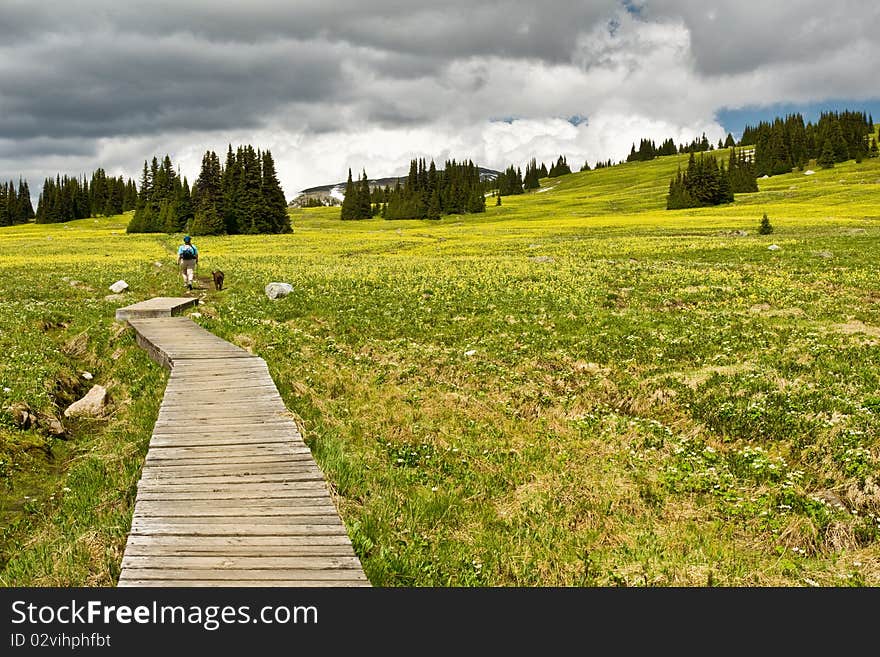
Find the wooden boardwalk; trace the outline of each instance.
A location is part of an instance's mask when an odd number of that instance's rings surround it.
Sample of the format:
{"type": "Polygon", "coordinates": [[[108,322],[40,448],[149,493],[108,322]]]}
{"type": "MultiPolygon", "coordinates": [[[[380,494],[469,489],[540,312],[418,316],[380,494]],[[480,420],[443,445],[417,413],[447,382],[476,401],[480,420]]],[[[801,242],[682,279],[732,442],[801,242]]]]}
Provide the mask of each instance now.
{"type": "Polygon", "coordinates": [[[116,314],[136,331],[138,343],[171,372],[141,475],[131,528],[123,558],[118,586],[369,586],[323,477],[272,380],[265,361],[209,333],[187,318],[171,316],[193,304],[191,298],[161,298],[143,302],[144,318],[139,317],[137,303],[116,314]]]}

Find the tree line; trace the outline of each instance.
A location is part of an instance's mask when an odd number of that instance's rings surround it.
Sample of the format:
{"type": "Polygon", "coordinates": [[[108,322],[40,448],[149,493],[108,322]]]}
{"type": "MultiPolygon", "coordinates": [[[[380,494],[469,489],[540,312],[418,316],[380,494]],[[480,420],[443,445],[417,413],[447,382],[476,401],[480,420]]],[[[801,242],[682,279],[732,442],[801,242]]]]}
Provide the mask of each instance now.
{"type": "Polygon", "coordinates": [[[34,219],[35,215],[27,182],[20,179],[17,188],[13,181],[6,183],[0,183],[0,226],[9,226],[18,224],[27,223],[34,219]]]}
{"type": "MultiPolygon", "coordinates": [[[[625,161],[629,162],[648,161],[657,157],[680,154],[708,152],[717,148],[711,144],[704,131],[700,138],[696,138],[689,143],[676,145],[672,138],[667,138],[658,147],[653,140],[646,138],[641,139],[638,148],[633,144],[630,152],[625,161]]],[[[718,139],[717,150],[733,147],[738,145],[732,134],[728,132],[725,140],[718,139]]]]}
{"type": "MultiPolygon", "coordinates": [[[[488,190],[492,191],[497,196],[505,196],[522,194],[540,188],[540,178],[552,178],[573,173],[564,155],[560,155],[556,161],[549,168],[542,162],[539,167],[536,158],[532,158],[527,164],[524,172],[518,166],[510,165],[495,178],[494,183],[488,186],[488,190]]],[[[581,167],[581,171],[589,170],[589,165],[585,162],[586,169],[581,167]]]]}
{"type": "Polygon", "coordinates": [[[340,217],[344,220],[363,219],[378,215],[388,220],[405,219],[438,219],[443,215],[485,212],[485,185],[481,178],[479,169],[472,161],[458,162],[454,159],[445,161],[443,169],[438,169],[432,159],[429,165],[424,158],[411,160],[409,172],[405,179],[396,181],[394,187],[388,186],[371,188],[365,170],[357,181],[353,181],[351,169],[349,172],[340,217]]]}
{"type": "Polygon", "coordinates": [[[38,200],[38,206],[34,216],[35,223],[57,223],[97,216],[113,216],[134,209],[137,197],[137,187],[132,179],[125,180],[122,176],[114,177],[108,176],[103,168],[99,168],[92,173],[90,179],[85,176],[80,178],[57,174],[55,178],[46,178],[38,200]]]}
{"type": "Polygon", "coordinates": [[[823,112],[816,124],[805,122],[803,116],[797,113],[775,118],[772,122],[764,121],[755,126],[745,126],[740,145],[753,145],[755,150],[755,164],[758,176],[791,173],[795,168],[804,169],[812,159],[825,168],[831,168],[834,164],[850,160],[861,162],[864,157],[874,157],[878,155],[877,143],[873,136],[874,126],[873,117],[863,112],[845,110],[841,112],[823,112]]]}
{"type": "Polygon", "coordinates": [[[154,156],[150,165],[145,161],[134,215],[127,229],[128,233],[145,232],[186,232],[197,235],[286,233],[292,231],[285,197],[278,180],[273,158],[269,150],[255,150],[252,145],[239,146],[235,152],[229,144],[224,167],[215,151],[205,151],[199,175],[190,189],[187,179],[176,172],[168,155],[161,162],[154,156]]]}

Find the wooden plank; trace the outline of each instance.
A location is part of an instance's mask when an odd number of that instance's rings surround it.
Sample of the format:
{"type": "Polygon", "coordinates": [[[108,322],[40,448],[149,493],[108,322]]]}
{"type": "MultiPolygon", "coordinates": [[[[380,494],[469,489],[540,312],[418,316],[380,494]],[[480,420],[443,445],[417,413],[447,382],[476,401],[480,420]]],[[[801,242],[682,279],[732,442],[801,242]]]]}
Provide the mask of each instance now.
{"type": "Polygon", "coordinates": [[[194,481],[183,481],[179,479],[171,481],[139,481],[138,486],[139,492],[162,492],[181,492],[208,491],[213,492],[219,495],[225,491],[235,494],[242,494],[246,491],[252,491],[258,494],[268,494],[274,492],[290,492],[311,489],[318,490],[327,487],[323,478],[315,479],[305,479],[298,481],[277,481],[263,482],[227,477],[217,482],[204,481],[204,478],[194,481]]]}
{"type": "Polygon", "coordinates": [[[235,476],[231,475],[223,476],[216,476],[168,477],[151,478],[145,481],[146,485],[163,486],[173,486],[172,490],[177,489],[181,486],[198,486],[204,489],[211,489],[221,486],[233,485],[238,482],[254,484],[287,483],[293,483],[313,481],[323,481],[323,474],[317,469],[313,472],[291,473],[273,473],[235,476]]]}
{"type": "Polygon", "coordinates": [[[166,537],[149,537],[150,541],[145,543],[135,543],[127,544],[125,548],[125,556],[148,556],[165,558],[187,556],[218,556],[281,557],[355,557],[353,550],[348,544],[331,545],[270,546],[244,545],[203,546],[197,543],[175,546],[157,545],[154,539],[166,537]]]}
{"type": "Polygon", "coordinates": [[[366,578],[360,569],[353,569],[337,568],[333,569],[307,568],[280,568],[271,570],[253,569],[230,569],[166,568],[161,569],[153,568],[130,567],[125,569],[126,578],[143,580],[158,579],[166,580],[173,579],[213,581],[221,581],[226,579],[241,580],[247,579],[252,581],[261,582],[280,578],[292,581],[300,579],[314,581],[362,581],[366,578]]]}
{"type": "Polygon", "coordinates": [[[267,549],[290,550],[301,548],[305,549],[322,546],[339,547],[352,547],[348,537],[340,534],[319,536],[307,535],[269,536],[180,536],[176,535],[148,536],[133,534],[128,537],[127,546],[140,546],[144,548],[167,549],[189,549],[218,550],[238,548],[243,550],[256,549],[267,549]]]}
{"type": "Polygon", "coordinates": [[[218,448],[231,447],[244,448],[252,446],[256,448],[263,446],[270,447],[274,446],[279,447],[292,446],[296,448],[305,446],[301,439],[293,440],[288,431],[284,433],[272,436],[264,436],[254,437],[248,434],[239,434],[227,436],[215,436],[205,435],[194,438],[190,438],[185,435],[170,436],[166,434],[159,436],[154,435],[149,444],[149,450],[163,448],[198,448],[211,447],[218,448]]]}
{"type": "Polygon", "coordinates": [[[341,525],[341,521],[331,524],[299,524],[293,523],[268,527],[243,526],[239,524],[201,523],[203,524],[166,522],[162,524],[154,523],[143,526],[132,527],[132,533],[144,536],[157,535],[202,536],[321,536],[333,535],[345,536],[344,526],[341,525]]]}
{"type": "Polygon", "coordinates": [[[144,470],[167,470],[175,475],[198,466],[198,470],[203,473],[212,473],[220,471],[232,471],[239,472],[254,466],[259,468],[273,466],[284,466],[303,467],[307,465],[315,467],[311,454],[305,452],[298,454],[288,454],[283,457],[276,455],[239,455],[235,457],[224,457],[222,454],[213,458],[201,458],[195,457],[168,459],[153,458],[145,461],[144,470]]]}
{"type": "Polygon", "coordinates": [[[328,495],[321,497],[276,499],[270,500],[255,499],[247,500],[235,499],[203,500],[181,499],[139,500],[137,512],[147,516],[162,510],[167,511],[171,516],[183,511],[217,514],[231,512],[234,516],[239,510],[243,513],[262,511],[284,513],[291,509],[321,508],[330,513],[335,513],[336,509],[328,495]]]}
{"type": "Polygon", "coordinates": [[[279,490],[262,487],[251,489],[240,486],[235,490],[194,489],[189,487],[181,487],[171,490],[166,486],[151,488],[145,486],[138,488],[136,499],[138,502],[145,501],[175,501],[179,500],[193,502],[205,500],[215,501],[219,503],[229,500],[244,503],[251,501],[265,500],[269,502],[285,503],[289,500],[296,500],[300,503],[304,504],[313,499],[319,499],[324,500],[329,495],[327,487],[320,481],[320,486],[305,488],[306,485],[315,482],[299,482],[297,488],[279,490]]]}
{"type": "Polygon", "coordinates": [[[318,513],[307,513],[312,507],[304,507],[296,509],[289,515],[251,515],[247,514],[237,515],[230,513],[215,515],[199,515],[194,513],[189,515],[156,515],[145,516],[135,511],[132,521],[132,528],[169,526],[171,525],[185,527],[190,525],[209,526],[241,525],[242,528],[248,527],[259,528],[270,534],[277,527],[305,524],[316,525],[342,525],[334,508],[328,510],[318,507],[318,513]]]}
{"type": "Polygon", "coordinates": [[[306,517],[315,517],[322,518],[333,517],[338,511],[333,504],[323,501],[317,504],[280,504],[260,507],[243,504],[236,506],[219,506],[184,504],[171,506],[165,500],[155,502],[150,507],[142,500],[132,517],[146,521],[150,519],[177,518],[190,519],[195,518],[200,522],[204,522],[211,518],[223,519],[224,523],[241,517],[257,523],[275,523],[289,520],[293,522],[306,517]]]}
{"type": "Polygon", "coordinates": [[[283,482],[288,477],[292,480],[315,477],[322,478],[322,472],[312,463],[305,463],[300,465],[290,464],[258,464],[251,466],[202,466],[196,471],[189,469],[184,472],[157,467],[143,467],[141,480],[172,481],[184,482],[189,481],[215,480],[222,481],[225,477],[234,478],[249,477],[256,478],[271,477],[266,481],[273,480],[277,477],[283,482]]]}
{"type": "Polygon", "coordinates": [[[198,433],[198,431],[217,431],[227,427],[245,430],[249,428],[254,434],[269,429],[290,428],[297,431],[296,426],[292,419],[278,414],[271,417],[261,416],[240,416],[236,418],[223,417],[216,420],[205,414],[194,415],[184,414],[173,416],[162,416],[156,423],[156,433],[178,433],[182,431],[192,433],[198,433]],[[185,425],[183,421],[191,421],[190,425],[185,425]],[[198,425],[195,429],[192,424],[198,425]]]}
{"type": "Polygon", "coordinates": [[[239,555],[222,556],[208,555],[177,555],[172,558],[150,555],[125,555],[122,562],[122,568],[131,570],[146,569],[168,570],[170,565],[174,569],[227,571],[232,570],[325,570],[345,570],[360,569],[360,563],[356,557],[324,556],[261,556],[239,555]]]}
{"type": "Polygon", "coordinates": [[[192,447],[168,446],[152,446],[147,455],[146,461],[197,458],[235,458],[241,455],[282,457],[290,455],[311,455],[310,451],[305,445],[283,442],[264,444],[260,443],[225,445],[208,445],[192,447]]]}
{"type": "Polygon", "coordinates": [[[304,579],[289,580],[277,579],[270,581],[256,581],[248,579],[234,580],[207,580],[193,579],[189,580],[173,579],[140,580],[121,576],[117,586],[124,587],[153,587],[157,588],[164,587],[246,587],[250,588],[257,587],[274,587],[331,588],[370,587],[369,582],[365,581],[312,580],[304,579]]]}
{"type": "MultiPolygon", "coordinates": [[[[213,447],[203,448],[203,453],[175,454],[167,456],[161,454],[151,455],[144,463],[156,467],[164,466],[169,467],[188,467],[226,463],[235,464],[258,463],[292,462],[303,461],[312,462],[312,455],[306,450],[295,452],[290,448],[285,447],[284,452],[267,452],[249,448],[245,451],[230,453],[213,447]]],[[[157,453],[164,450],[161,448],[156,448],[157,453]]]]}

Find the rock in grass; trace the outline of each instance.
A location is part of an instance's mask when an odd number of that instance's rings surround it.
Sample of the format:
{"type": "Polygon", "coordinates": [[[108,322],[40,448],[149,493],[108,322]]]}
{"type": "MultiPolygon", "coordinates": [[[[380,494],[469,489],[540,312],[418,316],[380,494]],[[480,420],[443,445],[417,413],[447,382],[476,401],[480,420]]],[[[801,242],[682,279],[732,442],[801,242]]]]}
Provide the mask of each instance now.
{"type": "Polygon", "coordinates": [[[265,286],[265,293],[269,299],[275,299],[286,296],[293,292],[293,287],[290,283],[275,282],[271,282],[265,286]]]}
{"type": "Polygon", "coordinates": [[[17,427],[21,429],[26,429],[35,428],[37,423],[37,417],[26,402],[18,402],[7,408],[7,410],[12,416],[17,427]]]}
{"type": "Polygon", "coordinates": [[[67,432],[61,421],[57,418],[53,416],[47,416],[42,419],[42,423],[49,434],[57,438],[66,438],[67,432]]]}
{"type": "Polygon", "coordinates": [[[768,246],[768,250],[772,251],[776,251],[781,250],[781,247],[775,244],[770,244],[772,245],[768,246]]]}
{"type": "Polygon", "coordinates": [[[107,390],[102,386],[95,384],[84,397],[69,406],[63,414],[67,417],[99,417],[103,412],[106,404],[107,390]]]}
{"type": "Polygon", "coordinates": [[[122,292],[127,289],[128,289],[129,285],[123,280],[118,280],[108,288],[114,293],[117,294],[122,292]]]}

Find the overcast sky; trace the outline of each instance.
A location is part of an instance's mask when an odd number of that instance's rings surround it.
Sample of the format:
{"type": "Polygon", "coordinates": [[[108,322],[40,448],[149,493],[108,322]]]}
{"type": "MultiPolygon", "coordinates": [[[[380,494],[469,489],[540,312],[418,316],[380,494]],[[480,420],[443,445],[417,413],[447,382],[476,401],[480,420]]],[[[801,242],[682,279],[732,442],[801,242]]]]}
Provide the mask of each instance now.
{"type": "Polygon", "coordinates": [[[99,0],[36,3],[31,0],[0,0],[0,181],[24,175],[36,197],[44,177],[58,172],[82,176],[103,165],[108,174],[138,178],[145,159],[168,153],[192,183],[204,152],[248,143],[272,151],[288,201],[302,188],[344,180],[349,167],[375,177],[405,173],[411,158],[471,160],[496,169],[534,157],[549,163],[563,153],[575,170],[586,160],[622,159],[640,137],[689,141],[705,132],[713,142],[740,127],[720,123],[740,110],[779,102],[814,107],[835,99],[852,99],[853,110],[878,106],[877,64],[880,60],[880,4],[872,0],[815,0],[700,2],[685,0],[480,1],[468,0],[322,0],[223,2],[212,0],[152,0],[149,4],[99,0]]]}

